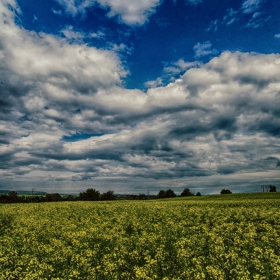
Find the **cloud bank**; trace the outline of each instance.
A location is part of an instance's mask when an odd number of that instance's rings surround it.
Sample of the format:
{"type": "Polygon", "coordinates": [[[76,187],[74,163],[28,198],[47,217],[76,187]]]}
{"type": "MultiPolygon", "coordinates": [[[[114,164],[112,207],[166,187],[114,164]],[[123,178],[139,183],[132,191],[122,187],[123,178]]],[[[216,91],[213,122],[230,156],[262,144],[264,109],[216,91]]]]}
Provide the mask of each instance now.
{"type": "MultiPolygon", "coordinates": [[[[227,51],[203,64],[187,63],[180,59],[173,67],[184,73],[165,87],[159,82],[151,85],[147,92],[126,89],[121,82],[126,73],[118,56],[112,51],[102,50],[73,42],[52,35],[27,31],[15,24],[15,11],[20,12],[14,1],[1,0],[0,5],[0,151],[0,172],[2,180],[11,185],[16,181],[37,182],[43,187],[58,181],[62,189],[66,185],[74,191],[80,181],[107,186],[127,191],[137,185],[137,191],[145,186],[157,190],[162,186],[171,187],[170,182],[176,187],[197,186],[202,182],[206,187],[216,185],[223,178],[235,183],[256,180],[261,181],[260,174],[279,181],[280,141],[279,95],[280,91],[280,55],[234,52],[227,51]]],[[[201,55],[211,49],[211,44],[197,46],[196,53],[201,55]]]]}

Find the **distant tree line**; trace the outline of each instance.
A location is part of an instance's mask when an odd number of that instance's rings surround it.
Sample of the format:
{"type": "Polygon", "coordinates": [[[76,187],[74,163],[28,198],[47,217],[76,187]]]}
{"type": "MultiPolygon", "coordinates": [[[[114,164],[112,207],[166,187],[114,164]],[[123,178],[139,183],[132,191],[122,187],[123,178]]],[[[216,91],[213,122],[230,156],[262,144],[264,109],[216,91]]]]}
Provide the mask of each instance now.
{"type": "Polygon", "coordinates": [[[0,203],[29,203],[33,202],[37,203],[42,202],[46,202],[69,201],[76,201],[81,200],[88,201],[111,200],[115,200],[116,198],[114,195],[114,191],[110,190],[102,194],[98,191],[94,189],[88,189],[84,192],[80,192],[79,196],[67,195],[61,195],[58,193],[49,194],[43,195],[20,195],[15,191],[11,191],[7,194],[1,194],[0,197],[0,203]]]}
{"type": "MultiPolygon", "coordinates": [[[[100,191],[90,188],[83,192],[80,192],[78,196],[70,195],[61,195],[57,193],[42,195],[20,195],[15,191],[11,191],[7,194],[0,194],[0,203],[28,203],[35,202],[33,203],[46,202],[69,201],[100,201],[117,200],[116,195],[114,195],[114,191],[110,190],[101,194],[100,191]]],[[[122,197],[122,199],[137,200],[158,199],[173,198],[177,196],[171,188],[165,191],[161,189],[157,195],[149,195],[144,194],[134,195],[127,195],[122,197]]],[[[181,197],[194,196],[201,196],[200,192],[195,193],[191,192],[189,188],[185,188],[180,195],[181,197]]],[[[226,189],[222,189],[220,194],[233,194],[230,190],[226,189]]],[[[269,192],[276,192],[276,187],[269,185],[270,189],[269,192]]]]}
{"type": "MultiPolygon", "coordinates": [[[[124,198],[126,199],[137,200],[158,199],[171,198],[178,197],[172,189],[167,189],[169,190],[160,190],[158,194],[156,195],[148,195],[144,194],[134,195],[128,195],[124,198]]],[[[181,194],[179,196],[201,196],[201,194],[202,193],[198,192],[195,194],[190,191],[189,188],[185,188],[181,194]]]]}
{"type": "Polygon", "coordinates": [[[60,194],[56,193],[52,194],[40,195],[20,195],[15,191],[11,191],[7,194],[1,194],[0,197],[0,203],[29,203],[33,202],[37,203],[42,202],[61,201],[74,201],[75,197],[71,195],[61,196],[60,194]]]}
{"type": "MultiPolygon", "coordinates": [[[[101,194],[100,191],[90,188],[83,192],[80,192],[78,196],[70,195],[60,195],[59,193],[55,193],[43,195],[20,195],[15,191],[11,191],[7,194],[0,194],[0,203],[33,203],[46,202],[69,201],[101,201],[116,200],[116,196],[114,195],[114,191],[110,190],[101,194]]],[[[157,195],[142,194],[136,195],[129,195],[123,196],[119,199],[138,200],[159,199],[176,197],[176,195],[172,189],[169,189],[165,191],[161,189],[157,195]]],[[[195,194],[190,191],[189,188],[185,188],[180,196],[194,196],[195,194]]],[[[200,197],[200,191],[195,195],[200,197]]]]}
{"type": "MultiPolygon", "coordinates": [[[[157,196],[157,197],[162,199],[163,198],[169,198],[176,197],[176,195],[173,190],[169,189],[167,191],[161,190],[159,192],[157,196]]],[[[191,192],[189,188],[185,188],[181,194],[180,196],[184,197],[189,196],[201,196],[201,194],[202,193],[198,192],[196,194],[192,192],[191,192]]]]}

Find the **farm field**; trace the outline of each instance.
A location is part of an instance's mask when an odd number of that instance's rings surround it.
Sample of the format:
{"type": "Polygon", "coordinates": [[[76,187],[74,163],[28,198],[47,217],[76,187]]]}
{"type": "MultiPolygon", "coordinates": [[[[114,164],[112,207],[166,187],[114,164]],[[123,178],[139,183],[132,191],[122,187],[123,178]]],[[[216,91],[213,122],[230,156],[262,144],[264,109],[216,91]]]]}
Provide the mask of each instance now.
{"type": "Polygon", "coordinates": [[[260,193],[258,194],[224,195],[195,197],[142,201],[82,202],[60,202],[33,204],[14,204],[0,205],[0,279],[159,279],[280,279],[280,193],[260,193]]]}

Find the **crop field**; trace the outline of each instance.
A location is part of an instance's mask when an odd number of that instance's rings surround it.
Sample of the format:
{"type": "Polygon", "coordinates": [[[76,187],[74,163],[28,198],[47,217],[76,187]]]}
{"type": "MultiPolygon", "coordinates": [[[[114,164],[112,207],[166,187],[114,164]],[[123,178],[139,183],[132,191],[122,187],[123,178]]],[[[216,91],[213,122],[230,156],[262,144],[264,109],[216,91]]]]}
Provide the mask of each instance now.
{"type": "Polygon", "coordinates": [[[209,196],[141,201],[83,202],[61,202],[33,204],[18,204],[0,205],[0,279],[116,279],[280,279],[280,193],[265,193],[259,194],[209,196]]]}

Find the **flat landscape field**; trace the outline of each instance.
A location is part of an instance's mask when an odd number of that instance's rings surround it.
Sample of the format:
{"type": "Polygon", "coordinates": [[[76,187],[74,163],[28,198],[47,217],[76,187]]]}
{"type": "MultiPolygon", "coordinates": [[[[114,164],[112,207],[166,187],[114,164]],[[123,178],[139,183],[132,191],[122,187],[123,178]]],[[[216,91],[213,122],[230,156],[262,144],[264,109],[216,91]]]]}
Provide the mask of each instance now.
{"type": "Polygon", "coordinates": [[[280,193],[260,193],[258,194],[222,195],[141,201],[81,202],[58,202],[34,204],[14,204],[0,205],[0,279],[116,279],[243,279],[280,279],[280,193]]]}

